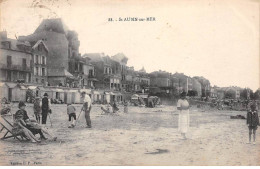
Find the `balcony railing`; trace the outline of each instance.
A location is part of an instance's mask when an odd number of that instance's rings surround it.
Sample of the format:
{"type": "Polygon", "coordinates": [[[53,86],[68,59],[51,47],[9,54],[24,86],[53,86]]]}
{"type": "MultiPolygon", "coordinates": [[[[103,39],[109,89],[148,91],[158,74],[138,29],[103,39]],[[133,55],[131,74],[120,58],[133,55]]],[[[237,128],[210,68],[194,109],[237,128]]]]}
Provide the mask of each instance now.
{"type": "Polygon", "coordinates": [[[11,64],[11,65],[0,64],[0,69],[12,70],[25,71],[30,72],[32,70],[30,66],[15,65],[11,64]]]}

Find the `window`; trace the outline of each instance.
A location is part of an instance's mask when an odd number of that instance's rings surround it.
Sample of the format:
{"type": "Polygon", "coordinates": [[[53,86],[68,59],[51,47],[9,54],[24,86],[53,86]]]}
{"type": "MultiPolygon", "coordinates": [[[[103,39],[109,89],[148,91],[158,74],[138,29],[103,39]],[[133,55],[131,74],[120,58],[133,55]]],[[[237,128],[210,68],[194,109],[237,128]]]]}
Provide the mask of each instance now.
{"type": "Polygon", "coordinates": [[[39,58],[37,59],[39,59],[38,63],[41,64],[42,64],[42,60],[40,59],[43,57],[39,56],[39,58]]]}
{"type": "Polygon", "coordinates": [[[42,56],[42,64],[45,65],[46,64],[45,61],[45,56],[42,56]]]}
{"type": "Polygon", "coordinates": [[[36,62],[34,63],[38,64],[39,62],[38,63],[39,57],[40,56],[36,55],[36,61],[35,59],[36,62]]]}
{"type": "Polygon", "coordinates": [[[38,51],[42,51],[42,46],[40,45],[38,45],[38,51]]]}
{"type": "Polygon", "coordinates": [[[11,81],[12,77],[11,71],[7,71],[7,81],[11,81]]]}
{"type": "Polygon", "coordinates": [[[44,79],[41,79],[41,83],[44,84],[44,79]]]}
{"type": "Polygon", "coordinates": [[[39,69],[40,68],[36,67],[36,74],[38,77],[39,73],[39,69]]]}
{"type": "Polygon", "coordinates": [[[38,83],[38,78],[35,79],[36,83],[38,83]]]}
{"type": "Polygon", "coordinates": [[[26,70],[26,59],[24,57],[22,60],[22,66],[23,70],[26,70]]]}
{"type": "Polygon", "coordinates": [[[94,76],[94,73],[92,69],[90,69],[89,72],[89,76],[92,77],[94,76]]]}
{"type": "Polygon", "coordinates": [[[7,67],[11,67],[12,63],[12,56],[7,56],[7,67]]]}
{"type": "Polygon", "coordinates": [[[42,76],[46,76],[45,72],[46,74],[45,69],[46,68],[42,68],[42,76]]]}

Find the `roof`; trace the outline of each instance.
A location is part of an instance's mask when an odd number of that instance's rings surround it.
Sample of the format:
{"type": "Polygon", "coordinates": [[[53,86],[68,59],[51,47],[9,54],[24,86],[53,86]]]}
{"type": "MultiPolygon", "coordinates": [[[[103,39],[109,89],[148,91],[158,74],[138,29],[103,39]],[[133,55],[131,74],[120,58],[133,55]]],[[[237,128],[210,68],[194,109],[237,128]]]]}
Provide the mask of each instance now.
{"type": "Polygon", "coordinates": [[[128,60],[128,59],[123,53],[119,53],[111,57],[113,60],[120,62],[125,62],[125,64],[128,60]]]}
{"type": "Polygon", "coordinates": [[[44,31],[49,31],[65,34],[69,33],[68,32],[68,27],[66,26],[61,18],[55,18],[53,19],[44,19],[35,31],[34,33],[38,33],[44,31]]]}
{"type": "Polygon", "coordinates": [[[101,94],[97,91],[93,91],[93,94],[99,95],[101,94]]]}
{"type": "Polygon", "coordinates": [[[29,89],[33,90],[39,87],[35,86],[28,86],[28,90],[29,89]]]}
{"type": "Polygon", "coordinates": [[[91,89],[81,89],[80,92],[86,92],[87,94],[91,94],[91,89]]]}
{"type": "Polygon", "coordinates": [[[64,92],[64,90],[63,89],[55,88],[53,89],[51,89],[51,91],[58,92],[64,92]]]}
{"type": "Polygon", "coordinates": [[[10,49],[18,51],[27,52],[31,52],[29,51],[30,49],[26,51],[24,51],[24,49],[19,48],[19,45],[23,45],[29,47],[31,47],[30,43],[27,41],[22,41],[14,39],[6,38],[8,39],[2,40],[0,41],[3,42],[10,42],[10,49]]]}
{"type": "Polygon", "coordinates": [[[82,56],[84,58],[89,58],[90,59],[89,62],[98,62],[103,61],[101,62],[105,61],[103,59],[104,55],[105,57],[104,53],[87,53],[82,56]]]}
{"type": "Polygon", "coordinates": [[[52,76],[67,77],[72,77],[74,76],[70,73],[64,68],[49,68],[48,71],[48,76],[52,76]]]}
{"type": "Polygon", "coordinates": [[[46,45],[43,41],[44,40],[38,40],[33,46],[32,48],[35,49],[41,42],[43,44],[47,51],[49,51],[48,47],[46,45]]]}
{"type": "Polygon", "coordinates": [[[13,88],[18,84],[14,83],[6,83],[6,84],[9,88],[13,88]]]}

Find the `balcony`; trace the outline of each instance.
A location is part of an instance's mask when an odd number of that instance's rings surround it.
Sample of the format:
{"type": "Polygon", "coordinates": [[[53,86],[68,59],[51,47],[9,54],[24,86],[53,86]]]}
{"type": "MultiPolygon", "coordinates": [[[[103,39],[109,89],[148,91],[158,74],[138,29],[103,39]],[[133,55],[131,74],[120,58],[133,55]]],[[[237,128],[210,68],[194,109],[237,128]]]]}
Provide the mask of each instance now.
{"type": "Polygon", "coordinates": [[[12,65],[0,64],[0,69],[9,70],[14,70],[19,71],[30,72],[32,70],[31,67],[27,66],[17,65],[10,64],[12,65]]]}

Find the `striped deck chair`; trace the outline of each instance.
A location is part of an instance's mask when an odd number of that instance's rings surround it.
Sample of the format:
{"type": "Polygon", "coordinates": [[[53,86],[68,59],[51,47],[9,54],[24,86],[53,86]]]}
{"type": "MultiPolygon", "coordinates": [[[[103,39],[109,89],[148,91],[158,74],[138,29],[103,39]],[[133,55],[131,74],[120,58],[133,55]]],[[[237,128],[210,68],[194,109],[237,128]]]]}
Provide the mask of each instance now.
{"type": "Polygon", "coordinates": [[[1,138],[2,140],[10,138],[14,138],[20,141],[25,140],[27,140],[25,135],[21,134],[18,135],[14,134],[13,134],[12,130],[13,126],[9,119],[10,119],[10,116],[12,119],[12,115],[1,115],[0,118],[0,124],[2,127],[0,130],[0,132],[5,132],[3,136],[1,138]]]}

